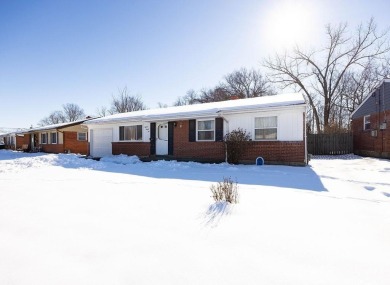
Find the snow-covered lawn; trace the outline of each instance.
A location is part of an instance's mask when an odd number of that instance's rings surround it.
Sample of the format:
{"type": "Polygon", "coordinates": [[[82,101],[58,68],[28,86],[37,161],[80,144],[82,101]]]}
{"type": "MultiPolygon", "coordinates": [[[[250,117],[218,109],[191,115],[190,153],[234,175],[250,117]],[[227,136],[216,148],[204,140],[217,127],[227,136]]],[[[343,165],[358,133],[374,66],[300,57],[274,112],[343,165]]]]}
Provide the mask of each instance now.
{"type": "Polygon", "coordinates": [[[308,167],[270,166],[256,166],[170,162],[165,161],[142,163],[134,157],[117,156],[104,158],[100,161],[88,160],[75,155],[31,154],[0,150],[0,284],[57,284],[252,284],[376,284],[390,284],[390,161],[349,155],[336,158],[313,157],[308,167]],[[209,187],[222,179],[229,176],[239,184],[240,203],[235,205],[214,204],[209,187]]]}

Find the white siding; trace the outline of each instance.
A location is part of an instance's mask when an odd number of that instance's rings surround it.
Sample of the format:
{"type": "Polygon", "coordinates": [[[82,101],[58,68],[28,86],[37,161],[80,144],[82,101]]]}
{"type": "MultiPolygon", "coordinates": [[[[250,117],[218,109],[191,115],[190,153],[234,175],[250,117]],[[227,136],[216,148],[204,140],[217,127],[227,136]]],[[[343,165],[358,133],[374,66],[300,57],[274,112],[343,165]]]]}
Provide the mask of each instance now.
{"type": "Polygon", "coordinates": [[[268,111],[227,115],[224,116],[228,123],[224,125],[225,128],[224,133],[226,133],[239,128],[245,129],[250,134],[252,139],[254,140],[254,128],[255,118],[258,117],[277,116],[278,125],[277,136],[277,141],[302,141],[304,136],[303,127],[303,110],[295,109],[297,110],[275,111],[268,111]]]}
{"type": "Polygon", "coordinates": [[[111,125],[113,129],[113,142],[119,142],[119,127],[122,126],[129,126],[142,125],[142,141],[145,142],[150,142],[150,123],[140,122],[130,122],[128,123],[122,123],[111,125]]]}
{"type": "Polygon", "coordinates": [[[62,132],[58,132],[58,144],[63,144],[63,133],[62,132]]]}

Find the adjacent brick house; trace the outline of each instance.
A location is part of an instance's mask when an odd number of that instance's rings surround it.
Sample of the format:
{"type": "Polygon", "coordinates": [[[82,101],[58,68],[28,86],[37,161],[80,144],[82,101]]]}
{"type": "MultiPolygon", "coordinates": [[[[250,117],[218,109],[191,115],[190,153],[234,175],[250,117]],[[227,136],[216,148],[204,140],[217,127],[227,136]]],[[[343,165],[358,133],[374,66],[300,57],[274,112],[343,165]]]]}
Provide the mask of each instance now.
{"type": "Polygon", "coordinates": [[[86,127],[81,124],[90,119],[84,119],[77,121],[44,126],[43,127],[33,128],[28,130],[23,133],[24,137],[24,144],[28,144],[28,150],[33,151],[40,151],[50,153],[69,153],[88,154],[88,132],[86,127]]]}
{"type": "Polygon", "coordinates": [[[390,128],[389,124],[390,114],[390,79],[385,79],[372,93],[367,96],[364,100],[352,114],[352,129],[353,135],[354,153],[359,155],[386,158],[390,158],[390,128]]]}
{"type": "Polygon", "coordinates": [[[306,105],[303,96],[297,93],[279,95],[201,104],[155,109],[113,115],[88,121],[84,123],[89,129],[90,156],[95,157],[121,154],[136,155],[142,158],[154,159],[159,158],[169,158],[179,160],[185,160],[215,162],[222,162],[226,160],[226,147],[223,141],[224,135],[233,130],[240,128],[245,129],[251,136],[249,147],[243,157],[242,163],[254,163],[257,157],[262,156],[266,163],[300,165],[305,165],[307,161],[306,152],[305,116],[306,105]]]}
{"type": "Polygon", "coordinates": [[[3,134],[0,135],[0,142],[3,142],[4,146],[5,149],[16,150],[21,149],[23,144],[24,144],[24,135],[20,132],[22,132],[22,128],[17,131],[11,132],[3,134]]]}

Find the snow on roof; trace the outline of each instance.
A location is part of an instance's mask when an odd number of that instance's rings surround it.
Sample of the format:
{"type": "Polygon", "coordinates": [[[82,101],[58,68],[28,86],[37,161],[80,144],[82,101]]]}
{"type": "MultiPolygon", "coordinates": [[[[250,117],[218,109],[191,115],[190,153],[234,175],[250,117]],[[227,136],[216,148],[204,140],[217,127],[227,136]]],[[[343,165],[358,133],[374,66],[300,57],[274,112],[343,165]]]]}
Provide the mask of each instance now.
{"type": "Polygon", "coordinates": [[[28,129],[20,128],[2,128],[4,129],[0,129],[0,136],[4,136],[13,135],[20,133],[28,129]]]}
{"type": "Polygon", "coordinates": [[[56,124],[48,125],[40,127],[34,128],[29,129],[24,132],[30,132],[46,130],[53,129],[65,128],[66,127],[75,125],[80,124],[91,119],[82,119],[80,120],[56,124]]]}
{"type": "Polygon", "coordinates": [[[228,113],[244,111],[249,111],[257,109],[262,109],[272,107],[276,107],[296,105],[304,105],[305,101],[303,95],[299,93],[287,93],[277,95],[225,101],[190,105],[161,108],[138,111],[117,114],[91,120],[90,120],[84,124],[96,124],[126,121],[147,121],[163,119],[182,119],[198,117],[212,116],[216,116],[220,113],[226,112],[228,113]]]}

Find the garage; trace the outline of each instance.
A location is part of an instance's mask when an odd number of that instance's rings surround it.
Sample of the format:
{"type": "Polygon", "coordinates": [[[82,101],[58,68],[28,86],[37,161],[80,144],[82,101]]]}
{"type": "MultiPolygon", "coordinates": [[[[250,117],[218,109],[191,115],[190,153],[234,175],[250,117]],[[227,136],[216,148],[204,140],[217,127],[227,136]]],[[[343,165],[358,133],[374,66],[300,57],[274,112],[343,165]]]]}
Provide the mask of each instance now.
{"type": "Polygon", "coordinates": [[[113,136],[112,131],[113,133],[112,128],[106,128],[102,129],[95,129],[91,130],[90,138],[91,136],[90,145],[90,153],[92,157],[101,157],[105,156],[112,155],[112,138],[113,136]]]}

